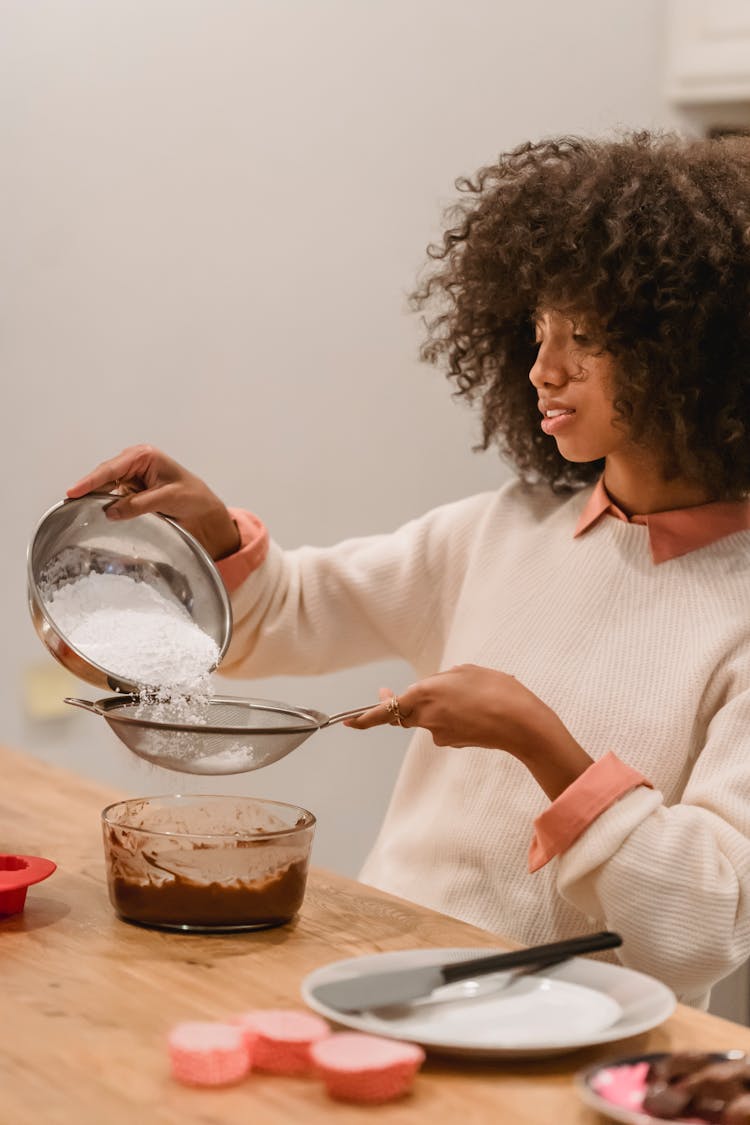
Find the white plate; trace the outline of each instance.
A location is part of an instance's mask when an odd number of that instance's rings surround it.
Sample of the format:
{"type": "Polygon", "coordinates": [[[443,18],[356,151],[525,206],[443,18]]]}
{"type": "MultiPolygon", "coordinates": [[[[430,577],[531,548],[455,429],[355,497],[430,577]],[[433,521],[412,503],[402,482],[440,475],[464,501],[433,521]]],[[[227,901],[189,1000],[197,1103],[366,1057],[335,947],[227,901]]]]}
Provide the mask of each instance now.
{"type": "Polygon", "coordinates": [[[477,1057],[539,1057],[560,1054],[586,1046],[607,1043],[644,1032],[663,1022],[673,1013],[677,999],[665,985],[646,975],[614,964],[577,957],[542,973],[509,979],[509,973],[494,974],[440,988],[430,997],[388,1009],[355,1013],[343,1012],[321,1003],[312,993],[317,986],[363,973],[411,968],[484,956],[493,951],[473,948],[403,950],[338,961],[311,972],[302,982],[302,996],[309,1007],[334,1022],[359,1031],[416,1042],[434,1052],[477,1057]]]}

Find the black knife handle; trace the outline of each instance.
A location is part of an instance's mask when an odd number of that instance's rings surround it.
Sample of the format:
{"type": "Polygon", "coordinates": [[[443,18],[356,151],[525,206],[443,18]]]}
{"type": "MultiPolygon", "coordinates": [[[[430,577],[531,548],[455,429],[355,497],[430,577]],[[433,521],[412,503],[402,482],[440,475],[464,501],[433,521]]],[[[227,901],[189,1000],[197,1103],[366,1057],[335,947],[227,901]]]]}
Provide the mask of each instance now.
{"type": "Polygon", "coordinates": [[[574,956],[617,947],[622,944],[622,938],[619,934],[607,931],[500,954],[493,954],[485,957],[444,964],[441,968],[445,984],[450,983],[486,973],[526,966],[549,960],[560,961],[574,956]]]}

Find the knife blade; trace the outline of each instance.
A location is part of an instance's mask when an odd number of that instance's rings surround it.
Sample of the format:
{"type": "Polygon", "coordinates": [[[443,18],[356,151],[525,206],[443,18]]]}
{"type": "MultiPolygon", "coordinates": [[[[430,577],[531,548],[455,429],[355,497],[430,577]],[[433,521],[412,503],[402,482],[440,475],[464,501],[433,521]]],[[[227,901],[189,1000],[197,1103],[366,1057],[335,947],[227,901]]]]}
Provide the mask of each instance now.
{"type": "Polygon", "coordinates": [[[550,964],[578,955],[617,947],[622,944],[622,936],[610,931],[604,931],[599,933],[509,952],[435,965],[355,975],[339,980],[322,983],[310,990],[318,1002],[339,1011],[364,1011],[386,1006],[405,1003],[426,996],[444,985],[490,973],[504,971],[540,963],[550,964]]]}

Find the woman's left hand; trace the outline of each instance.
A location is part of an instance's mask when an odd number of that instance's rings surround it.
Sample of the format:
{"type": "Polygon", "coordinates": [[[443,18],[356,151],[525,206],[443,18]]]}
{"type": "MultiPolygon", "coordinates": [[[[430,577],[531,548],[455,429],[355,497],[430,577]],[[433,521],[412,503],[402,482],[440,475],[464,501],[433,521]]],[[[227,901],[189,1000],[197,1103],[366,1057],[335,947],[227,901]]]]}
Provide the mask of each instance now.
{"type": "Polygon", "coordinates": [[[538,724],[548,710],[542,701],[512,676],[497,670],[465,663],[417,682],[398,695],[398,712],[389,709],[389,701],[397,697],[385,689],[381,691],[382,703],[355,719],[347,721],[347,725],[363,729],[382,724],[397,723],[400,715],[402,727],[423,727],[430,731],[436,746],[497,748],[513,753],[527,741],[531,726],[538,724]]]}
{"type": "Polygon", "coordinates": [[[545,791],[554,798],[592,763],[592,759],[578,744],[554,711],[513,676],[497,670],[465,663],[418,681],[397,696],[386,690],[381,691],[382,703],[346,722],[347,726],[364,729],[383,724],[399,724],[405,727],[421,727],[429,730],[436,746],[475,747],[503,750],[515,756],[527,766],[545,791]]]}

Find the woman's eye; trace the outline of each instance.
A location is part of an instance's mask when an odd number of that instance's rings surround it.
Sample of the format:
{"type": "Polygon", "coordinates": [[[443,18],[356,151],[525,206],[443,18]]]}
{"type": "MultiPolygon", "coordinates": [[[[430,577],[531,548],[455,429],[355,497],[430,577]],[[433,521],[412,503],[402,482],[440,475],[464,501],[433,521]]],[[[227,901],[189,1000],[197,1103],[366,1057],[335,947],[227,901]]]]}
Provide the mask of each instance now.
{"type": "Polygon", "coordinates": [[[592,343],[591,338],[584,334],[577,333],[573,333],[572,337],[574,342],[581,346],[588,346],[592,343]]]}

